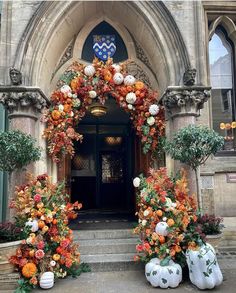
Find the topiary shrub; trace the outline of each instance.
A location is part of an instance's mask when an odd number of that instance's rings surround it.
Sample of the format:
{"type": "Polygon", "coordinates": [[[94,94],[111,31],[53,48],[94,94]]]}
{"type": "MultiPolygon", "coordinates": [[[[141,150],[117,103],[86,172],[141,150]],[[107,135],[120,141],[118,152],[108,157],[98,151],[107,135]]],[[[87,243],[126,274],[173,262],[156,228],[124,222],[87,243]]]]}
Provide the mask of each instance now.
{"type": "Polygon", "coordinates": [[[32,162],[34,162],[40,159],[41,153],[40,148],[35,145],[36,142],[31,135],[28,135],[18,130],[14,130],[6,132],[0,132],[0,170],[3,171],[11,172],[16,169],[19,169],[27,165],[32,162]]]}

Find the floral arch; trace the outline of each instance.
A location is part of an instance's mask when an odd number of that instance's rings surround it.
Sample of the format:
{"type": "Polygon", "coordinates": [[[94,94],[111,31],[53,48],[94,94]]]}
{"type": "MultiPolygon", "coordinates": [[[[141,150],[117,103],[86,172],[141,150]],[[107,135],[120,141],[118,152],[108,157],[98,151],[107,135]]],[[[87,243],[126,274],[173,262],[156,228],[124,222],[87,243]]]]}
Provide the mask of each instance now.
{"type": "Polygon", "coordinates": [[[144,153],[156,152],[160,139],[164,134],[165,125],[164,120],[164,110],[162,106],[158,104],[158,94],[149,88],[141,81],[137,80],[131,75],[127,74],[126,67],[129,61],[114,65],[112,59],[108,59],[105,63],[95,58],[91,65],[86,65],[75,62],[65,71],[59,82],[59,88],[51,94],[51,105],[44,116],[44,121],[47,122],[47,127],[44,132],[44,136],[48,141],[49,154],[55,162],[59,162],[64,155],[69,155],[73,158],[74,152],[73,140],[82,141],[83,136],[75,131],[76,126],[82,119],[94,101],[104,105],[110,94],[114,98],[120,107],[129,113],[137,134],[141,139],[144,153]]]}

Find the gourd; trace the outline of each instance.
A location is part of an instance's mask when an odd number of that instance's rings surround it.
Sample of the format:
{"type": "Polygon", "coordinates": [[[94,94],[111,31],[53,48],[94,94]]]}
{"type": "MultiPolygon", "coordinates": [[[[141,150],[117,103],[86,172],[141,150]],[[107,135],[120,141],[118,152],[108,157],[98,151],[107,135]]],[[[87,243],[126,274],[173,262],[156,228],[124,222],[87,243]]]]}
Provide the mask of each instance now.
{"type": "Polygon", "coordinates": [[[126,102],[130,104],[134,104],[136,100],[136,96],[135,93],[130,92],[130,94],[129,92],[126,96],[126,102]]]}
{"type": "Polygon", "coordinates": [[[154,116],[158,114],[159,112],[159,106],[155,104],[151,104],[153,105],[150,105],[149,109],[149,113],[154,116]]]}
{"type": "Polygon", "coordinates": [[[127,75],[124,80],[124,84],[127,85],[133,85],[134,84],[136,80],[134,76],[130,75],[127,75]]]}
{"type": "Polygon", "coordinates": [[[89,65],[85,67],[84,70],[85,75],[89,76],[93,76],[95,73],[95,69],[93,65],[89,65]]]}
{"type": "Polygon", "coordinates": [[[123,75],[120,73],[115,73],[113,77],[113,80],[116,85],[119,85],[123,83],[124,79],[123,75]]]}
{"type": "Polygon", "coordinates": [[[168,230],[167,230],[169,226],[168,225],[166,222],[161,222],[157,223],[157,224],[155,228],[155,232],[160,235],[165,236],[168,234],[168,230]]]}
{"type": "Polygon", "coordinates": [[[54,285],[54,273],[52,272],[47,272],[43,273],[40,279],[40,282],[39,283],[41,288],[44,289],[49,289],[53,287],[54,285]]]}
{"type": "Polygon", "coordinates": [[[192,250],[188,249],[186,252],[186,258],[191,282],[200,289],[211,289],[221,284],[223,280],[222,274],[218,264],[214,248],[210,244],[206,243],[201,246],[199,250],[192,250]]]}
{"type": "Polygon", "coordinates": [[[145,269],[145,274],[146,278],[151,284],[154,287],[168,288],[169,287],[173,288],[177,287],[182,280],[182,270],[179,264],[176,264],[174,261],[170,260],[168,264],[168,265],[163,266],[158,258],[153,258],[146,264],[145,269]]]}

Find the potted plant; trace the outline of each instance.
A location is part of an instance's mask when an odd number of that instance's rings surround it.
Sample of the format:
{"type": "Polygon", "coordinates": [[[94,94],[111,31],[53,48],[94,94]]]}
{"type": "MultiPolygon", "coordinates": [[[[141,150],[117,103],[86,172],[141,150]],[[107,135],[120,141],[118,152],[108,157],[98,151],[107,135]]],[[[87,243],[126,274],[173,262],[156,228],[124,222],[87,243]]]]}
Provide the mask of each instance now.
{"type": "Polygon", "coordinates": [[[203,215],[199,215],[198,218],[198,222],[201,227],[202,232],[206,235],[206,239],[205,237],[206,242],[210,243],[215,249],[216,251],[218,250],[218,246],[220,242],[222,235],[222,231],[224,227],[223,222],[223,218],[221,217],[216,217],[215,215],[211,215],[205,214],[203,215]]]}
{"type": "MultiPolygon", "coordinates": [[[[31,163],[36,161],[40,159],[41,152],[40,148],[35,145],[36,142],[31,135],[28,135],[18,130],[13,130],[6,132],[0,132],[0,171],[4,171],[8,172],[11,177],[14,170],[18,170],[22,172],[22,168],[31,163]]],[[[14,266],[8,262],[8,256],[12,255],[19,246],[21,241],[18,239],[23,239],[23,234],[19,233],[19,229],[14,224],[10,223],[2,223],[0,227],[1,232],[0,232],[2,243],[0,243],[0,272],[5,274],[14,272],[14,266]]],[[[9,190],[13,192],[15,187],[9,185],[9,190]]]]}
{"type": "Polygon", "coordinates": [[[224,143],[224,138],[217,133],[213,130],[205,126],[199,125],[189,125],[181,129],[174,135],[171,141],[166,140],[164,148],[167,153],[173,158],[171,159],[177,160],[190,166],[194,170],[196,178],[198,207],[201,209],[201,201],[199,183],[199,176],[198,171],[200,165],[204,164],[211,154],[216,154],[223,147],[224,143]]]}

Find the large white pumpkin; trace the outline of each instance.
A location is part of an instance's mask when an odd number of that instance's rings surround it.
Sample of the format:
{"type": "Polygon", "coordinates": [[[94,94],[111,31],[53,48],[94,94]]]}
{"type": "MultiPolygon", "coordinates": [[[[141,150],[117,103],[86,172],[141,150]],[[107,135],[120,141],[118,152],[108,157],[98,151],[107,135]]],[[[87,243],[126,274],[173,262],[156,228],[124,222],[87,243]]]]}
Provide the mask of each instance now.
{"type": "Polygon", "coordinates": [[[191,282],[200,289],[211,289],[221,284],[223,280],[222,274],[218,264],[214,248],[208,243],[201,246],[199,250],[193,251],[195,250],[186,250],[186,257],[187,263],[189,270],[189,274],[191,282]]]}
{"type": "Polygon", "coordinates": [[[123,83],[124,79],[123,75],[120,73],[115,73],[113,77],[113,80],[116,85],[119,85],[123,83]]]}
{"type": "Polygon", "coordinates": [[[140,181],[141,181],[139,177],[135,177],[133,180],[133,184],[135,188],[136,186],[136,188],[140,186],[140,181]]]}
{"type": "Polygon", "coordinates": [[[146,278],[151,284],[154,287],[168,288],[169,287],[173,288],[177,287],[182,280],[182,270],[179,264],[176,264],[174,261],[170,260],[168,265],[164,266],[160,266],[161,261],[157,258],[153,258],[146,264],[145,269],[145,274],[146,278]]]}
{"type": "Polygon", "coordinates": [[[40,279],[40,280],[39,284],[42,289],[49,289],[53,287],[54,285],[54,273],[52,272],[46,272],[44,273],[43,273],[40,279]]]}
{"type": "Polygon", "coordinates": [[[124,80],[124,84],[127,85],[133,85],[134,84],[136,80],[134,76],[130,75],[127,75],[124,80]]]}
{"type": "Polygon", "coordinates": [[[38,231],[38,224],[37,220],[32,220],[34,221],[27,221],[25,224],[25,226],[27,226],[31,227],[31,231],[34,232],[38,231]]]}
{"type": "Polygon", "coordinates": [[[72,90],[71,89],[69,85],[63,85],[60,90],[62,93],[67,94],[71,93],[72,90]]]}
{"type": "Polygon", "coordinates": [[[159,112],[159,106],[155,104],[152,104],[149,108],[149,113],[154,116],[158,114],[159,112]]]}
{"type": "Polygon", "coordinates": [[[136,96],[135,93],[131,92],[127,94],[126,97],[126,102],[130,104],[134,104],[136,100],[136,96]]]}
{"type": "Polygon", "coordinates": [[[89,65],[85,67],[84,70],[85,75],[89,76],[93,76],[95,73],[95,69],[93,65],[89,65]]]}
{"type": "Polygon", "coordinates": [[[167,230],[169,226],[168,225],[166,222],[161,222],[157,223],[157,224],[155,228],[155,232],[160,235],[165,236],[168,234],[168,230],[167,230]]]}

